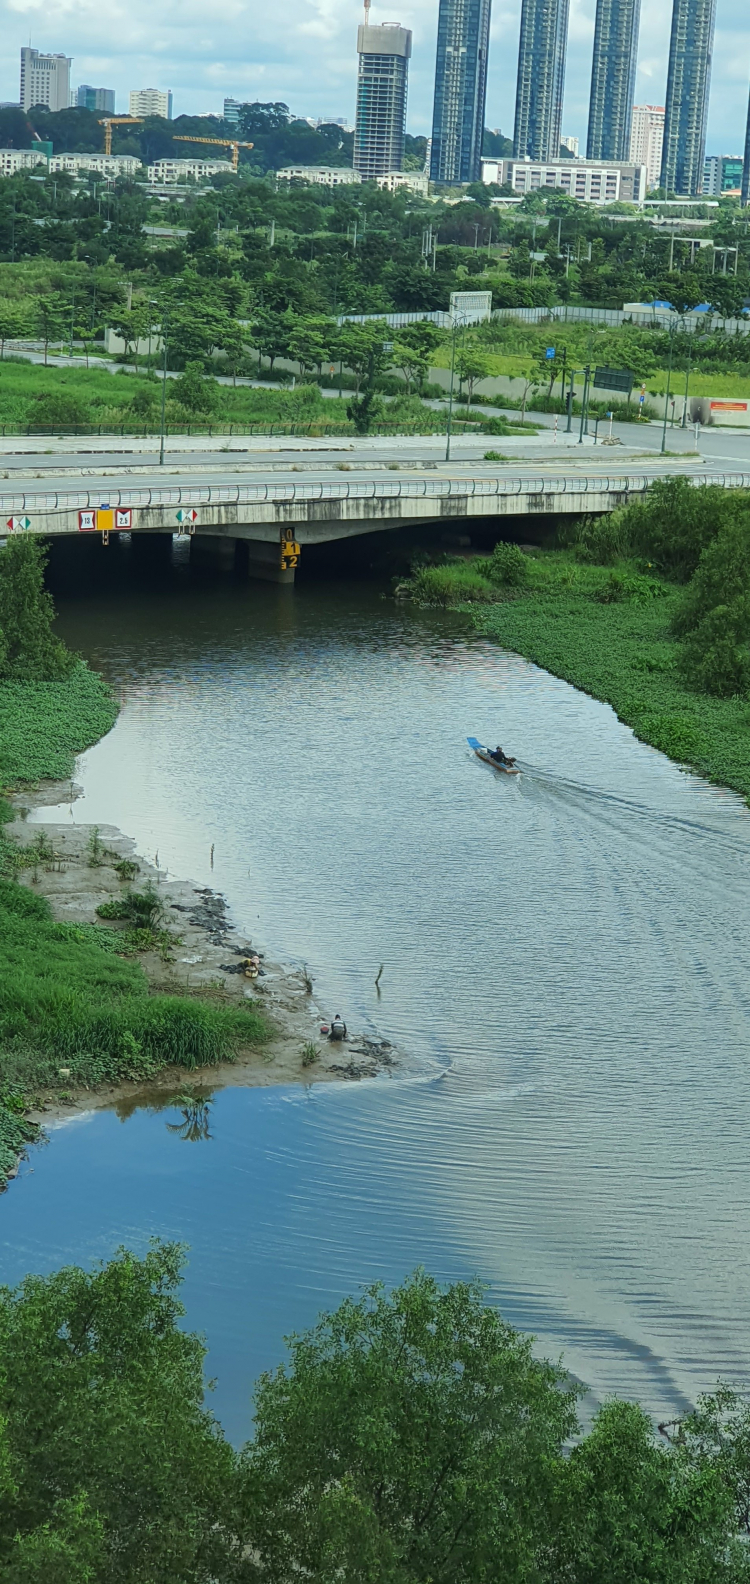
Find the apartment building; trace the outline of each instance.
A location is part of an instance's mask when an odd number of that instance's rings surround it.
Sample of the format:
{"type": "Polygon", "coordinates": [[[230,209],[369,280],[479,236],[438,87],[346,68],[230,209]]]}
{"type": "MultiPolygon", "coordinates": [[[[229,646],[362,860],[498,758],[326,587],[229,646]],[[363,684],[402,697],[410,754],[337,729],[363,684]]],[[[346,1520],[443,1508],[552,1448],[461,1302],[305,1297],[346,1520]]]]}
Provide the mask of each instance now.
{"type": "Polygon", "coordinates": [[[43,105],[53,112],[70,108],[70,71],[73,60],[61,54],[41,54],[35,49],[24,47],[21,51],[20,80],[20,106],[23,111],[27,111],[38,105],[43,105]]]}
{"type": "Polygon", "coordinates": [[[648,189],[656,188],[660,185],[664,133],[665,111],[664,106],[644,105],[633,105],[629,156],[631,163],[646,166],[648,189]]]}
{"type": "Polygon", "coordinates": [[[598,162],[566,159],[544,162],[482,159],[482,181],[488,184],[510,185],[519,198],[530,192],[557,188],[583,202],[602,204],[623,201],[641,205],[646,195],[646,167],[624,162],[598,162]]]}
{"type": "Polygon", "coordinates": [[[129,94],[129,115],[140,117],[157,116],[168,120],[172,119],[173,100],[172,91],[165,91],[149,88],[147,89],[131,90],[129,94]]]}

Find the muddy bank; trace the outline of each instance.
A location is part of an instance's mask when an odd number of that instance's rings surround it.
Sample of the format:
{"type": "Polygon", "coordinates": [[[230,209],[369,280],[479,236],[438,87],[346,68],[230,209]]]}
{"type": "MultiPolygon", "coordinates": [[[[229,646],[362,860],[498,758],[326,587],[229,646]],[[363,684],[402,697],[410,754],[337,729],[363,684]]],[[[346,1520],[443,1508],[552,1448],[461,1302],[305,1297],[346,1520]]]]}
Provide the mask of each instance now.
{"type": "Polygon", "coordinates": [[[47,1095],[31,1119],[40,1122],[81,1109],[133,1103],[146,1088],[150,1097],[179,1093],[188,1083],[191,1090],[236,1085],[265,1085],[350,1080],[371,1077],[394,1065],[395,1054],[387,1042],[374,1041],[351,1031],[346,1043],[332,1043],[319,1032],[331,1015],[319,1006],[303,971],[288,969],[268,960],[259,944],[235,928],[222,894],[189,881],[175,881],[135,851],[135,843],[115,827],[65,823],[30,825],[24,816],[30,807],[57,804],[70,794],[70,782],[16,796],[17,817],[5,832],[23,848],[38,846],[43,836],[44,856],[18,873],[19,881],[47,899],[56,920],[118,929],[125,927],[103,922],[95,910],[151,883],[160,895],[170,939],[160,950],[138,951],[134,959],[141,964],[153,993],[195,996],[229,1006],[250,997],[271,1030],[269,1041],[240,1053],[236,1061],[189,1071],[171,1065],[146,1084],[140,1080],[90,1089],[68,1089],[47,1095]],[[243,966],[253,953],[261,957],[258,978],[248,979],[243,966]],[[117,871],[123,863],[138,866],[135,873],[117,871]]]}

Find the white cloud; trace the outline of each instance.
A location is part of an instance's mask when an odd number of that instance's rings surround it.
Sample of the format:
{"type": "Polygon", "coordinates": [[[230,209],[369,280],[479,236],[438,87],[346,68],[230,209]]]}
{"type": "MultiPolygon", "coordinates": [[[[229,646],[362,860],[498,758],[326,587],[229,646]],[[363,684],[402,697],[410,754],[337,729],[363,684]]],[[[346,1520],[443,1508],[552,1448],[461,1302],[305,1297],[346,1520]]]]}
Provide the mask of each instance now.
{"type": "MultiPolygon", "coordinates": [[[[17,98],[19,51],[30,35],[38,49],[65,52],[74,57],[73,84],[85,81],[117,89],[118,106],[125,107],[130,87],[155,86],[174,89],[176,112],[220,110],[223,95],[287,101],[298,115],[354,115],[356,75],[356,27],[361,15],[344,0],[288,0],[283,8],[230,0],[209,10],[202,0],[161,0],[157,8],[141,0],[112,0],[105,8],[91,0],[0,0],[4,17],[0,99],[17,98]]],[[[750,73],[750,21],[746,0],[719,0],[709,125],[709,151],[734,152],[743,149],[750,73]]],[[[438,0],[404,0],[397,6],[374,0],[372,21],[400,21],[414,31],[409,101],[409,130],[428,134],[430,129],[438,0]]],[[[489,60],[487,122],[512,131],[521,0],[495,0],[489,60]]],[[[585,141],[595,0],[572,0],[563,130],[585,141]]],[[[671,11],[669,0],[643,7],[636,98],[663,104],[671,11]]]]}

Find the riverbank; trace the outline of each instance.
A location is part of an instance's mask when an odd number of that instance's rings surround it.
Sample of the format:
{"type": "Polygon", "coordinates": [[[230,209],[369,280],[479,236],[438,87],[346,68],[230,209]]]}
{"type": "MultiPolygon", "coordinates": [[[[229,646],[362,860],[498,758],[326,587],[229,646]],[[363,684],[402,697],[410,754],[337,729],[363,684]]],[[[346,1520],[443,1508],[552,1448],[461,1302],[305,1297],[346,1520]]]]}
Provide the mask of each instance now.
{"type": "Polygon", "coordinates": [[[519,587],[499,587],[482,573],[483,558],[465,559],[428,570],[413,581],[414,597],[467,610],[477,631],[612,707],[619,719],[632,728],[637,737],[706,779],[737,791],[750,801],[750,701],[741,697],[719,698],[694,691],[682,681],[678,668],[681,646],[671,631],[671,622],[683,594],[679,585],[641,573],[633,566],[612,567],[580,564],[571,552],[562,550],[529,550],[530,580],[519,587]]]}

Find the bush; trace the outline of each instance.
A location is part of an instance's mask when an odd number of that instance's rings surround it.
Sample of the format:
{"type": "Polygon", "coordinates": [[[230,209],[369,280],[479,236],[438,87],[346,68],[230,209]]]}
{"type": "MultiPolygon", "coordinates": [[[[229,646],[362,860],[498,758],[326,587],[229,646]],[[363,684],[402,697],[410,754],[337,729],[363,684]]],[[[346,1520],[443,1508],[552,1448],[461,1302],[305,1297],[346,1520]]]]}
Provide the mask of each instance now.
{"type": "Polygon", "coordinates": [[[747,640],[750,629],[750,610],[746,601],[740,614],[737,601],[734,606],[719,605],[709,612],[690,634],[685,644],[680,668],[688,683],[698,690],[724,698],[746,694],[750,686],[750,647],[747,640]]]}
{"type": "Polygon", "coordinates": [[[529,571],[529,563],[527,557],[517,544],[500,541],[495,546],[491,556],[482,562],[481,567],[482,572],[493,584],[511,587],[521,587],[528,581],[529,571]]]}
{"type": "Polygon", "coordinates": [[[746,508],[742,515],[726,521],[711,544],[704,549],[697,568],[684,595],[673,624],[675,633],[685,635],[697,627],[712,610],[719,606],[738,606],[737,621],[742,632],[742,604],[750,595],[750,513],[746,508]]]}
{"type": "Polygon", "coordinates": [[[25,420],[26,427],[32,430],[53,430],[75,428],[84,428],[91,420],[88,406],[73,394],[60,390],[46,392],[34,398],[26,409],[25,420]]]}
{"type": "Polygon", "coordinates": [[[197,414],[214,412],[218,404],[220,389],[215,379],[205,376],[200,362],[194,361],[186,364],[185,371],[176,381],[172,382],[170,397],[189,413],[197,414]]]}

